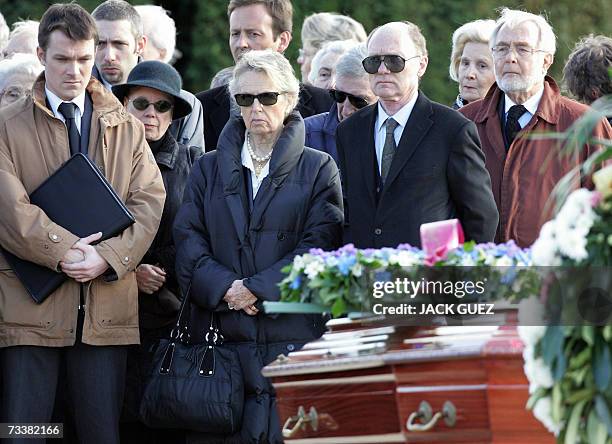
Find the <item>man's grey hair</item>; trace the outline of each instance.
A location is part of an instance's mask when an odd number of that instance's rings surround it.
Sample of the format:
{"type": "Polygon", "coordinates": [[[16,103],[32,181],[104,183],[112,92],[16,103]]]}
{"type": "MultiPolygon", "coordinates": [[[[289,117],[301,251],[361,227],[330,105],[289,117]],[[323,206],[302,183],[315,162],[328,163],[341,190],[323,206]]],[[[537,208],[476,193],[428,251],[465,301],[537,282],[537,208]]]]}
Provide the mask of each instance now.
{"type": "Polygon", "coordinates": [[[311,63],[311,67],[308,78],[311,83],[315,82],[318,76],[318,72],[321,67],[321,63],[325,56],[333,53],[341,55],[350,49],[359,44],[356,40],[341,40],[339,41],[332,41],[325,44],[314,56],[311,63]]]}
{"type": "Polygon", "coordinates": [[[366,43],[368,47],[371,40],[378,30],[385,26],[393,24],[400,24],[404,25],[407,35],[410,39],[415,47],[417,55],[428,56],[426,41],[419,27],[416,25],[408,21],[400,21],[398,22],[390,22],[380,26],[374,28],[368,36],[366,43]]]}
{"type": "Polygon", "coordinates": [[[3,15],[0,12],[0,52],[5,47],[8,41],[9,37],[9,28],[3,15]]]}
{"type": "Polygon", "coordinates": [[[352,18],[348,16],[335,13],[325,12],[312,14],[306,18],[302,26],[301,34],[302,46],[310,46],[317,50],[321,49],[327,42],[342,40],[354,40],[358,42],[362,42],[366,40],[367,36],[363,25],[352,18]]]}
{"type": "Polygon", "coordinates": [[[452,38],[452,49],[450,59],[449,74],[452,80],[458,81],[458,70],[464,48],[467,43],[482,43],[489,46],[491,35],[496,25],[495,20],[476,20],[464,24],[454,31],[452,38]]]}
{"type": "Polygon", "coordinates": [[[230,66],[222,69],[216,73],[211,81],[210,87],[211,89],[226,85],[230,82],[233,76],[234,66],[230,66]]]}
{"type": "Polygon", "coordinates": [[[114,21],[127,20],[130,24],[133,35],[136,41],[144,35],[142,21],[140,16],[134,7],[130,4],[123,0],[107,0],[95,8],[91,15],[97,21],[114,21]]]}
{"type": "Polygon", "coordinates": [[[37,56],[31,54],[17,53],[8,59],[0,60],[0,90],[3,90],[6,86],[6,82],[12,75],[21,74],[29,76],[33,81],[42,72],[44,68],[41,64],[37,56]]]}
{"type": "Polygon", "coordinates": [[[39,21],[27,20],[25,21],[18,21],[13,24],[13,28],[10,34],[8,42],[6,46],[6,50],[13,50],[13,52],[33,54],[36,55],[36,50],[38,46],[39,21]],[[14,51],[16,46],[20,51],[14,51]]]}
{"type": "Polygon", "coordinates": [[[539,49],[554,56],[556,49],[556,37],[552,27],[544,16],[533,14],[525,11],[504,8],[501,12],[491,36],[489,45],[492,49],[497,43],[497,37],[501,29],[506,26],[512,30],[523,24],[529,22],[534,23],[538,29],[538,41],[535,49],[539,49]]]}
{"type": "Polygon", "coordinates": [[[134,7],[142,19],[143,32],[147,39],[147,45],[150,44],[159,50],[164,52],[163,62],[169,63],[175,54],[176,38],[176,30],[175,21],[169,16],[169,12],[160,6],[154,5],[139,5],[134,7]]]}
{"type": "Polygon", "coordinates": [[[586,104],[590,104],[601,96],[612,94],[612,78],[610,73],[612,69],[612,38],[602,35],[595,36],[591,34],[580,39],[569,56],[563,69],[563,84],[576,99],[586,104]]]}
{"type": "Polygon", "coordinates": [[[285,93],[287,97],[289,105],[285,111],[285,115],[289,115],[297,105],[299,97],[299,82],[290,63],[283,55],[276,51],[268,49],[266,50],[253,50],[248,52],[243,55],[236,65],[233,77],[229,84],[230,95],[234,101],[233,96],[237,93],[239,93],[240,81],[241,76],[247,72],[258,72],[263,73],[268,76],[277,89],[276,92],[285,93]]]}
{"type": "Polygon", "coordinates": [[[364,69],[362,63],[363,59],[367,57],[367,49],[365,43],[361,43],[348,50],[346,53],[341,56],[336,65],[336,78],[340,77],[359,78],[368,78],[368,74],[364,69]]]}

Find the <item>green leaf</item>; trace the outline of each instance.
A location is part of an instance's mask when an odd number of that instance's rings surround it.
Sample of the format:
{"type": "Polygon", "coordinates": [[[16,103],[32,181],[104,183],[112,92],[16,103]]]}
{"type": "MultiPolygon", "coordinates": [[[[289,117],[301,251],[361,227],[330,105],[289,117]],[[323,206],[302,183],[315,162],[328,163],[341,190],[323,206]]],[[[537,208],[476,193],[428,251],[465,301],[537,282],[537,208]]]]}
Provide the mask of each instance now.
{"type": "Polygon", "coordinates": [[[595,407],[597,414],[600,419],[605,425],[609,434],[612,435],[612,416],[610,415],[610,411],[607,403],[603,396],[599,395],[596,395],[595,400],[595,407]]]}
{"type": "Polygon", "coordinates": [[[594,409],[591,409],[588,417],[587,426],[587,435],[589,444],[605,444],[608,436],[607,432],[606,427],[600,420],[597,415],[594,409]]]}
{"type": "Polygon", "coordinates": [[[526,409],[531,410],[532,410],[535,405],[540,399],[546,395],[548,390],[542,387],[540,387],[531,395],[526,404],[526,409]]]}
{"type": "Polygon", "coordinates": [[[602,334],[604,339],[608,342],[610,342],[612,339],[612,325],[606,325],[603,329],[602,334]]]}
{"type": "Polygon", "coordinates": [[[561,421],[563,414],[562,393],[561,389],[561,385],[562,384],[558,383],[553,386],[551,404],[551,414],[552,418],[555,423],[559,423],[561,421]]]}
{"type": "Polygon", "coordinates": [[[560,381],[565,374],[567,365],[567,360],[562,350],[560,350],[557,355],[554,365],[552,369],[553,373],[553,379],[556,381],[560,381]]]}
{"type": "Polygon", "coordinates": [[[568,404],[574,404],[584,400],[590,400],[596,392],[592,388],[588,388],[577,391],[573,391],[571,395],[566,398],[565,401],[568,404]]]}
{"type": "Polygon", "coordinates": [[[604,392],[609,385],[612,375],[612,365],[609,345],[603,341],[603,339],[598,337],[595,343],[593,362],[593,372],[596,386],[600,392],[604,392]]]}
{"type": "Polygon", "coordinates": [[[569,367],[571,369],[575,369],[580,370],[584,369],[586,364],[590,363],[592,356],[592,347],[586,347],[578,353],[573,353],[570,358],[569,367]]]}
{"type": "Polygon", "coordinates": [[[335,318],[339,317],[344,314],[346,313],[347,309],[346,304],[343,298],[338,298],[334,303],[331,309],[332,316],[335,318]]]}
{"type": "Polygon", "coordinates": [[[574,406],[571,412],[569,421],[566,429],[565,438],[565,444],[576,444],[578,441],[579,427],[580,425],[582,412],[587,401],[581,401],[574,406]]]}
{"type": "Polygon", "coordinates": [[[581,332],[582,338],[589,346],[593,346],[594,344],[595,328],[592,326],[583,326],[581,332]]]}
{"type": "Polygon", "coordinates": [[[549,326],[546,331],[541,341],[542,347],[542,357],[546,365],[552,368],[554,359],[560,354],[562,353],[562,349],[564,338],[563,331],[560,326],[556,325],[557,326],[549,326]]]}

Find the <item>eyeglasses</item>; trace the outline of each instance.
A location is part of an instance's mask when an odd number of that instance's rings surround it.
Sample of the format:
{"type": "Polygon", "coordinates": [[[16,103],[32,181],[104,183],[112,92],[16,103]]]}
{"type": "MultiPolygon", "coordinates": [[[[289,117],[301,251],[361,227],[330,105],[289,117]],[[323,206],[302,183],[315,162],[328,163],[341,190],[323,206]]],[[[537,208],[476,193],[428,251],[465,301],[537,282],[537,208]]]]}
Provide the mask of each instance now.
{"type": "Polygon", "coordinates": [[[333,100],[334,100],[338,103],[344,103],[347,98],[348,98],[351,105],[358,109],[360,109],[370,104],[368,102],[366,99],[338,90],[332,89],[328,91],[333,100]]]}
{"type": "Polygon", "coordinates": [[[138,97],[134,99],[129,100],[133,105],[135,109],[139,111],[143,111],[147,109],[152,104],[155,110],[160,113],[165,113],[171,110],[174,105],[170,101],[164,100],[160,100],[156,102],[150,102],[144,97],[138,97]]]}
{"type": "Polygon", "coordinates": [[[255,99],[256,97],[258,101],[261,105],[268,106],[275,105],[278,100],[278,96],[282,94],[278,92],[264,92],[256,95],[250,94],[235,94],[234,97],[236,101],[239,106],[248,107],[253,105],[255,99]]]}
{"type": "Polygon", "coordinates": [[[499,57],[506,57],[510,52],[513,47],[516,53],[520,57],[528,57],[532,56],[535,52],[547,52],[540,49],[535,49],[530,47],[526,45],[511,45],[501,44],[493,47],[492,50],[494,56],[499,57]]]}
{"type": "Polygon", "coordinates": [[[405,67],[405,63],[409,60],[421,57],[419,54],[406,59],[398,55],[377,55],[375,56],[370,56],[363,59],[362,64],[366,72],[370,74],[374,74],[377,73],[381,63],[384,63],[386,67],[390,72],[395,73],[401,72],[405,67]]]}

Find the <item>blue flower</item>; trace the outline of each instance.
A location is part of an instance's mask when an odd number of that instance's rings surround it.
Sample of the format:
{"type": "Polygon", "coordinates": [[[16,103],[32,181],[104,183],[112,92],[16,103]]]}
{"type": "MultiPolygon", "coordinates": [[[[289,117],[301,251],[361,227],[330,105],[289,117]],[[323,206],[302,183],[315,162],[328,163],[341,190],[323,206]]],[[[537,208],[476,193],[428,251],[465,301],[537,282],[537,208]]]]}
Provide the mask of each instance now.
{"type": "Polygon", "coordinates": [[[356,257],[353,255],[344,255],[340,257],[340,258],[337,265],[338,269],[342,275],[346,276],[350,273],[351,269],[356,262],[356,257]]]}
{"type": "Polygon", "coordinates": [[[291,282],[290,287],[292,290],[296,290],[300,288],[301,284],[301,275],[297,275],[293,281],[291,282]]]}

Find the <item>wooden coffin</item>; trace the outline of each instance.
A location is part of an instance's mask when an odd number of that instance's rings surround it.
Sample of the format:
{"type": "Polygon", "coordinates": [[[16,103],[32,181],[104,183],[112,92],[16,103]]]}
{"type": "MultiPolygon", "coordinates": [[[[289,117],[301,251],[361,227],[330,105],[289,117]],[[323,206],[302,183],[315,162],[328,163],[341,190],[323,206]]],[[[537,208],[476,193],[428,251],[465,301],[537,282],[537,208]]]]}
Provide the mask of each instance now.
{"type": "Polygon", "coordinates": [[[525,408],[528,397],[528,383],[523,373],[522,344],[513,327],[441,327],[428,329],[390,325],[380,318],[377,322],[340,320],[331,321],[331,330],[319,340],[306,345],[304,349],[277,360],[264,369],[264,374],[271,378],[277,391],[278,407],[286,443],[351,443],[554,443],[555,439],[525,408]]]}

